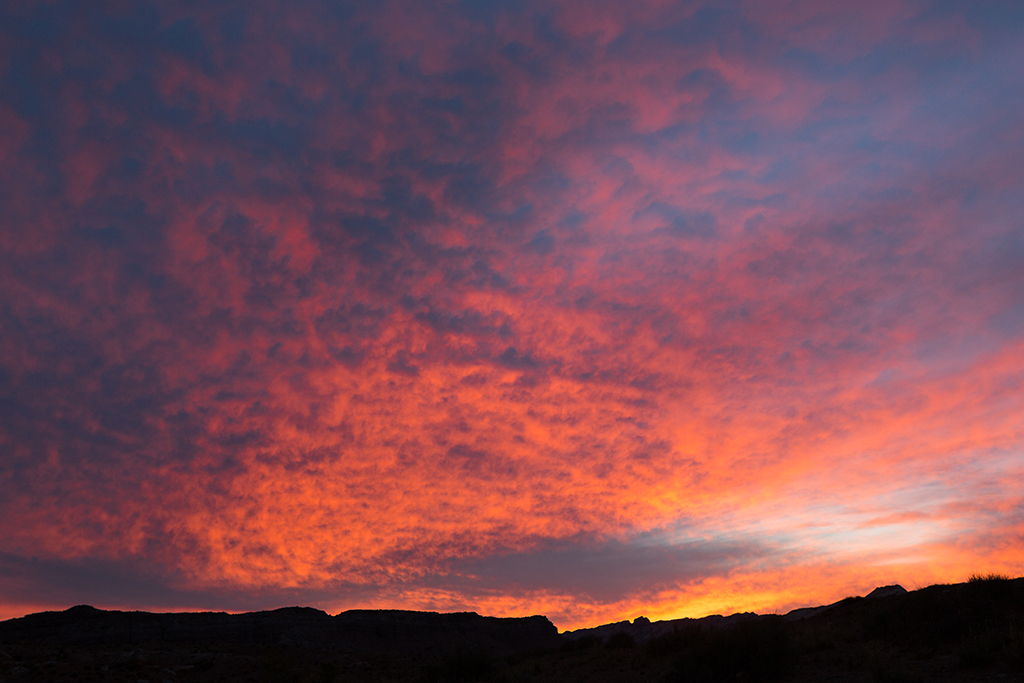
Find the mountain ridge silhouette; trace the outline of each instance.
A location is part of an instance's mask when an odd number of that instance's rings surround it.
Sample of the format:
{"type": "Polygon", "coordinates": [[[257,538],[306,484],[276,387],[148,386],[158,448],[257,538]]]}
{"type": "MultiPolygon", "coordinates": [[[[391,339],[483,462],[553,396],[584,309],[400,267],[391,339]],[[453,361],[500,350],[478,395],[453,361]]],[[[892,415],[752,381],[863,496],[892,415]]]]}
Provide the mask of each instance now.
{"type": "Polygon", "coordinates": [[[310,607],[291,607],[239,614],[219,612],[161,613],[109,611],[81,605],[63,611],[43,612],[0,622],[0,681],[127,681],[190,681],[326,683],[333,681],[411,681],[437,683],[578,681],[582,683],[723,683],[727,681],[872,681],[876,683],[1024,681],[1024,580],[989,574],[960,584],[930,586],[909,592],[897,585],[881,586],[863,597],[850,597],[831,604],[795,609],[784,615],[743,613],[653,622],[643,617],[560,634],[547,616],[492,618],[471,612],[449,613],[354,609],[334,616],[310,607]]]}

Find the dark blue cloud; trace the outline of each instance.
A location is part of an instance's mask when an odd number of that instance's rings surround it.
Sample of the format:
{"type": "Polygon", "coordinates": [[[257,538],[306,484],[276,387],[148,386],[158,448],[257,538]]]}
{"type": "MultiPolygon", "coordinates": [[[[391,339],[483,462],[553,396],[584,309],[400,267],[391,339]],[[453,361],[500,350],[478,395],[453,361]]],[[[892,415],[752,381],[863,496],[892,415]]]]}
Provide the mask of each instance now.
{"type": "Polygon", "coordinates": [[[629,598],[639,589],[652,594],[704,578],[725,576],[736,567],[754,561],[766,561],[777,552],[769,546],[753,541],[706,540],[674,543],[658,533],[648,533],[626,540],[595,541],[583,538],[567,540],[526,552],[461,561],[452,565],[449,580],[465,581],[478,590],[509,590],[549,592],[553,594],[586,596],[586,600],[609,603],[629,598]]]}

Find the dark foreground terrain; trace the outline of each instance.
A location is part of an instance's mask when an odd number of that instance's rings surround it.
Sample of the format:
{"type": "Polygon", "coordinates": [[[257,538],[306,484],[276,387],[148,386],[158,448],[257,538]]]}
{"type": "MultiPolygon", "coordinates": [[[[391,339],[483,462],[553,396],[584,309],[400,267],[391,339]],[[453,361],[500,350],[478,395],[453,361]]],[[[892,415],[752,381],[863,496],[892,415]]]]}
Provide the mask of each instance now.
{"type": "Polygon", "coordinates": [[[238,615],[112,612],[80,607],[0,622],[0,681],[244,681],[249,682],[412,681],[424,683],[487,681],[676,682],[775,681],[870,681],[878,683],[941,681],[1024,681],[1024,578],[976,577],[964,584],[934,586],[911,592],[888,586],[862,598],[849,598],[833,605],[799,610],[784,616],[751,614],[655,622],[640,619],[562,634],[545,618],[497,619],[469,613],[456,614],[355,610],[334,617],[306,607],[238,615]]]}

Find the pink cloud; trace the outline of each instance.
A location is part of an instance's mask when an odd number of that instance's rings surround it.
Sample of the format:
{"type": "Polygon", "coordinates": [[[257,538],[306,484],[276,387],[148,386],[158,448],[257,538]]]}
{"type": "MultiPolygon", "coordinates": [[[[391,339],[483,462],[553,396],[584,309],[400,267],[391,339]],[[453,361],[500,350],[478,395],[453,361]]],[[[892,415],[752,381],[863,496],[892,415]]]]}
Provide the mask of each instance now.
{"type": "Polygon", "coordinates": [[[138,603],[208,606],[218,590],[243,608],[263,592],[322,604],[551,612],[566,626],[645,611],[665,617],[723,609],[773,609],[836,598],[876,582],[954,580],[975,564],[1020,571],[1012,480],[1021,443],[1019,221],[1020,127],[1009,113],[1020,77],[997,38],[1017,30],[919,2],[822,12],[817,5],[751,6],[738,18],[705,7],[658,3],[485,9],[366,7],[339,14],[312,1],[288,8],[268,3],[241,13],[140,6],[102,14],[56,3],[54,24],[31,8],[13,12],[5,30],[23,56],[4,56],[2,243],[11,256],[0,265],[0,402],[1,538],[20,604],[38,604],[45,582],[26,579],[39,561],[52,578],[96,565],[93,591],[111,601],[102,576],[141,575],[138,603]],[[608,564],[601,590],[543,583],[543,562],[571,563],[588,553],[608,564]],[[653,544],[664,548],[647,576],[619,570],[653,544]],[[671,582],[652,568],[678,554],[697,568],[671,582]],[[537,578],[501,574],[512,558],[537,556],[537,578]]]}

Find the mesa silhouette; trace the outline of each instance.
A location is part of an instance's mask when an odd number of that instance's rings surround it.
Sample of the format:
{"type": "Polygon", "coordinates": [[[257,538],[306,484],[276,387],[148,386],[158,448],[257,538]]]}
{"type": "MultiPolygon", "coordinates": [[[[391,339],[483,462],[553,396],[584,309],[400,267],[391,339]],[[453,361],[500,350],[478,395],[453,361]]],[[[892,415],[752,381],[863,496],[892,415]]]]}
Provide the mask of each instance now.
{"type": "Polygon", "coordinates": [[[547,617],[497,618],[470,613],[445,614],[388,610],[355,610],[332,616],[312,608],[290,608],[242,614],[208,613],[159,614],[97,610],[87,605],[0,622],[0,681],[243,681],[247,682],[412,681],[427,683],[487,681],[548,681],[700,683],[743,681],[871,681],[882,683],[925,681],[1024,681],[1024,579],[979,575],[963,584],[933,586],[907,593],[901,586],[883,586],[868,595],[779,615],[740,614],[652,622],[643,618],[559,634],[547,617]]]}
{"type": "Polygon", "coordinates": [[[455,650],[481,650],[498,654],[553,646],[560,643],[557,628],[545,617],[499,618],[481,616],[475,613],[441,613],[392,610],[352,610],[333,616],[314,608],[296,607],[239,614],[217,613],[162,613],[106,611],[83,605],[60,612],[44,612],[0,623],[0,641],[69,646],[140,646],[176,645],[231,646],[285,645],[313,648],[341,648],[355,652],[445,652],[455,650]]]}

